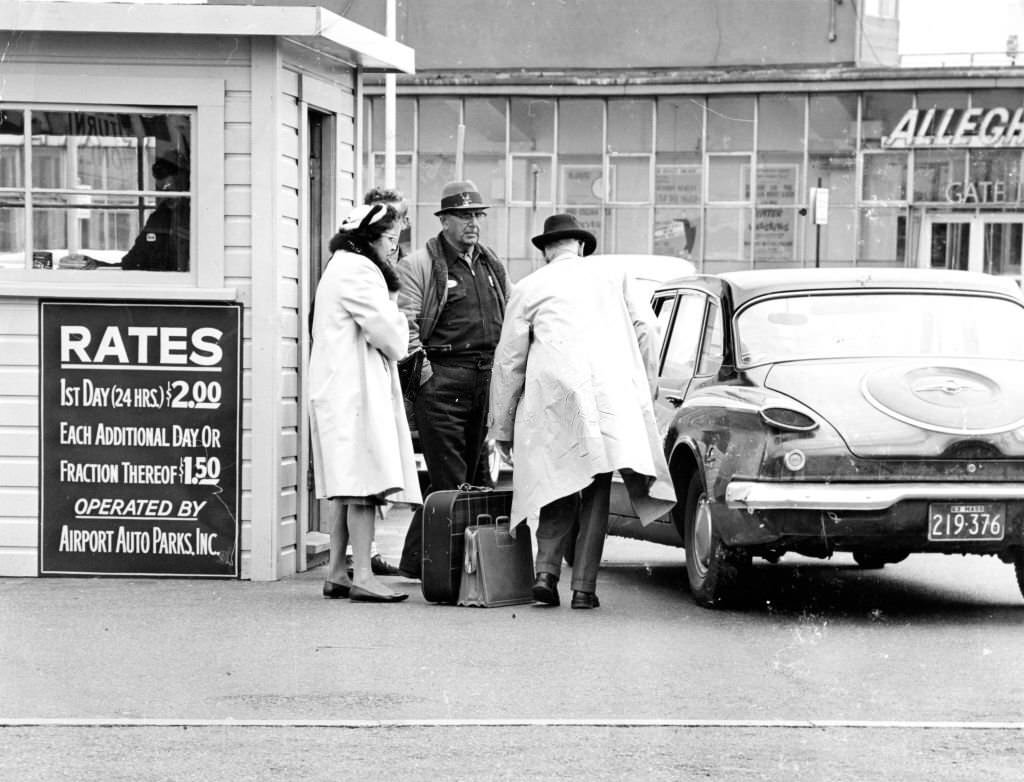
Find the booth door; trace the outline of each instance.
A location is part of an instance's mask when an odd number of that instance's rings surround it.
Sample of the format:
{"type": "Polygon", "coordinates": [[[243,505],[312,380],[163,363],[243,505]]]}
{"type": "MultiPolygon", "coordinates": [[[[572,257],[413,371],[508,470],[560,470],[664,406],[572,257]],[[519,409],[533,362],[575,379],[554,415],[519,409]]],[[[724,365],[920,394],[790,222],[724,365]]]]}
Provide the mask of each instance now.
{"type": "Polygon", "coordinates": [[[1021,263],[1024,252],[1024,213],[978,214],[937,213],[926,216],[922,223],[922,231],[918,254],[918,266],[924,268],[955,269],[982,272],[1021,280],[1021,263]]]}

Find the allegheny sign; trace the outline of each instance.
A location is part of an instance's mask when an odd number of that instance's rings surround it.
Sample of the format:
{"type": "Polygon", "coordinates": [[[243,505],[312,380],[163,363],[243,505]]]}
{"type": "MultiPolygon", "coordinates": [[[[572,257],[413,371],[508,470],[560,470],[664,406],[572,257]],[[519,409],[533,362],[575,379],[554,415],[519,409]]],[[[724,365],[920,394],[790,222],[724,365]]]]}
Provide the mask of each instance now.
{"type": "Polygon", "coordinates": [[[941,148],[946,147],[967,148],[1024,147],[1024,106],[1011,110],[1004,107],[989,108],[975,107],[968,109],[947,108],[911,109],[907,110],[890,134],[882,138],[882,147],[891,149],[912,148],[941,148]]]}

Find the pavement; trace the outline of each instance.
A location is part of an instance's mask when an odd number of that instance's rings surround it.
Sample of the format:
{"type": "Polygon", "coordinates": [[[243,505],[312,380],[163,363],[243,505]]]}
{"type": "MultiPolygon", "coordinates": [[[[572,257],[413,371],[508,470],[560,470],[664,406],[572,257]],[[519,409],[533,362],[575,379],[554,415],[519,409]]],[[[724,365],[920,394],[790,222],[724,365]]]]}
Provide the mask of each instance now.
{"type": "MultiPolygon", "coordinates": [[[[426,603],[418,582],[399,577],[388,578],[395,588],[410,593],[409,600],[391,606],[322,599],[320,592],[327,568],[322,566],[275,582],[181,578],[0,578],[0,724],[86,721],[91,723],[150,722],[200,723],[210,720],[324,720],[337,722],[491,717],[505,713],[507,705],[497,693],[502,685],[519,691],[520,672],[501,652],[540,637],[552,616],[539,606],[516,606],[500,609],[467,609],[426,603]],[[454,644],[481,656],[469,674],[462,667],[448,665],[454,644]],[[380,686],[381,675],[393,666],[398,670],[385,687],[380,686]]],[[[390,562],[397,564],[410,513],[402,508],[392,510],[377,528],[377,549],[390,562]]],[[[665,548],[662,556],[680,560],[680,553],[665,548]]],[[[565,620],[589,613],[564,610],[565,620]]],[[[542,705],[527,717],[544,717],[542,705]]],[[[604,632],[615,632],[606,615],[604,632]]],[[[564,622],[566,633],[578,622],[564,622]]]]}
{"type": "MultiPolygon", "coordinates": [[[[965,708],[962,723],[947,722],[946,699],[929,711],[905,701],[903,694],[918,686],[915,665],[897,668],[891,688],[871,679],[870,699],[836,697],[859,637],[871,636],[873,646],[898,643],[900,631],[879,636],[874,623],[844,615],[857,601],[828,618],[806,614],[807,602],[739,615],[697,609],[686,593],[682,552],[674,549],[612,537],[606,546],[598,612],[525,605],[476,610],[424,602],[417,583],[396,576],[392,583],[411,594],[406,602],[384,605],[321,598],[325,566],[275,582],[162,578],[0,578],[0,781],[45,782],[58,779],[177,782],[220,780],[336,779],[346,775],[368,779],[755,779],[904,780],[1019,779],[1019,742],[1023,731],[1015,688],[988,698],[987,723],[965,708]],[[795,666],[766,676],[766,666],[799,648],[795,666]]],[[[964,602],[956,622],[1016,626],[1018,598],[1001,585],[998,592],[964,602]]],[[[396,563],[410,514],[396,509],[377,528],[378,549],[396,563]]],[[[951,631],[916,616],[927,649],[951,631]]],[[[890,600],[906,577],[877,581],[890,600]]],[[[842,573],[851,566],[829,564],[820,573],[842,573]]],[[[993,660],[1011,654],[996,645],[993,660]]],[[[985,573],[999,563],[976,563],[985,573]]]]}

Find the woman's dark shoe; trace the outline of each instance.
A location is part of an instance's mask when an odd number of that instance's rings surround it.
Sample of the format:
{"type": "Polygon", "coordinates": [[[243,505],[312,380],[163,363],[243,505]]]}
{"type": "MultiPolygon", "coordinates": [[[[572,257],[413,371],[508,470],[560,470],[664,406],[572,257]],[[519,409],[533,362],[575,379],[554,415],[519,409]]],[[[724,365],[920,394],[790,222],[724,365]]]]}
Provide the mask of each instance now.
{"type": "Polygon", "coordinates": [[[348,598],[350,595],[350,586],[326,580],[323,585],[323,597],[334,599],[341,598],[348,598]]]}
{"type": "Polygon", "coordinates": [[[558,577],[550,573],[543,572],[537,574],[532,589],[532,596],[535,601],[552,606],[558,606],[560,602],[559,596],[557,590],[558,577]]]}
{"type": "Polygon", "coordinates": [[[359,586],[353,585],[349,591],[349,597],[351,601],[372,602],[398,602],[408,598],[408,594],[404,593],[382,594],[372,592],[359,586]]]}
{"type": "Polygon", "coordinates": [[[573,590],[571,605],[571,609],[589,609],[598,608],[600,604],[596,593],[573,590]]]}

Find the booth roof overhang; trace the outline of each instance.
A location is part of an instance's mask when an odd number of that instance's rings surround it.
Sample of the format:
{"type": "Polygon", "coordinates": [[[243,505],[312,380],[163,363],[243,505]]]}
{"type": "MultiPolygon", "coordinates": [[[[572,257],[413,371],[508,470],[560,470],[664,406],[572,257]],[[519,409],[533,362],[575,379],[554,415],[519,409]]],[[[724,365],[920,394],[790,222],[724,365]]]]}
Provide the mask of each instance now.
{"type": "Polygon", "coordinates": [[[0,29],[12,32],[52,32],[63,33],[264,36],[290,39],[321,52],[349,61],[366,70],[390,72],[415,73],[414,49],[320,7],[314,6],[239,6],[187,3],[65,2],[46,0],[0,0],[0,29]]]}

